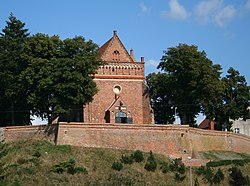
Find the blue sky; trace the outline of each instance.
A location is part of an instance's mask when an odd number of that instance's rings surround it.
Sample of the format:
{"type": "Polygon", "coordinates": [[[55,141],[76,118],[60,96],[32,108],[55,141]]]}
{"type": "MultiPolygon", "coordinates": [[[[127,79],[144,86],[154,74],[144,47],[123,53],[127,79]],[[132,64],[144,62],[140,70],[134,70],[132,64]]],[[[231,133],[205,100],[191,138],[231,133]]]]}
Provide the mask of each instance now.
{"type": "Polygon", "coordinates": [[[213,63],[222,65],[224,75],[228,68],[232,67],[240,71],[241,74],[245,76],[249,84],[250,78],[250,0],[159,0],[155,1],[151,0],[93,0],[89,1],[85,0],[26,0],[21,1],[15,0],[0,0],[0,28],[3,29],[11,12],[19,19],[25,23],[31,34],[40,33],[51,35],[59,35],[61,39],[70,38],[79,35],[92,40],[100,46],[106,42],[113,34],[113,30],[117,30],[118,35],[127,49],[134,49],[136,59],[140,60],[141,55],[145,57],[146,65],[146,75],[150,72],[156,71],[156,67],[159,62],[164,50],[170,47],[175,47],[180,43],[193,44],[198,46],[199,50],[203,50],[207,53],[207,57],[213,61],[213,63]]]}

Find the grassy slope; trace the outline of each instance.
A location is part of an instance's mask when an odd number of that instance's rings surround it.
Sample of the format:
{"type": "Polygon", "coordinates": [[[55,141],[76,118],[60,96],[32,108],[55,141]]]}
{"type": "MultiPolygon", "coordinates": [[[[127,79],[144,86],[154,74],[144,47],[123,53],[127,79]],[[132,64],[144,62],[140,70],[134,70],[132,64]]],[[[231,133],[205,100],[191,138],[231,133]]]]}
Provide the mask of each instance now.
{"type": "MultiPolygon", "coordinates": [[[[7,144],[0,144],[0,186],[3,185],[27,185],[189,185],[189,169],[186,167],[186,179],[181,182],[175,182],[175,172],[171,171],[164,174],[159,168],[160,166],[160,162],[166,161],[167,163],[171,163],[167,158],[161,155],[155,155],[158,163],[157,171],[153,172],[149,172],[144,169],[144,166],[149,153],[144,153],[145,160],[140,163],[134,163],[131,165],[124,165],[124,168],[120,171],[116,171],[111,168],[113,162],[120,160],[122,154],[130,154],[131,152],[122,150],[104,149],[87,148],[62,145],[55,146],[47,141],[21,141],[7,144]],[[81,166],[86,168],[89,174],[77,173],[73,175],[65,172],[61,174],[52,172],[50,170],[53,165],[69,160],[71,158],[75,158],[76,162],[76,166],[81,166]],[[36,158],[36,154],[42,155],[36,158]]],[[[209,152],[203,156],[209,156],[217,160],[222,156],[223,152],[209,152]]],[[[221,168],[224,172],[226,179],[221,183],[228,186],[228,168],[233,166],[222,166],[221,168]]],[[[244,175],[250,175],[250,164],[248,164],[243,167],[240,167],[244,175]]],[[[193,175],[199,179],[200,185],[207,185],[204,180],[196,175],[193,169],[193,175]]],[[[214,172],[219,168],[213,168],[214,172]]],[[[237,156],[234,153],[233,156],[237,156]]]]}

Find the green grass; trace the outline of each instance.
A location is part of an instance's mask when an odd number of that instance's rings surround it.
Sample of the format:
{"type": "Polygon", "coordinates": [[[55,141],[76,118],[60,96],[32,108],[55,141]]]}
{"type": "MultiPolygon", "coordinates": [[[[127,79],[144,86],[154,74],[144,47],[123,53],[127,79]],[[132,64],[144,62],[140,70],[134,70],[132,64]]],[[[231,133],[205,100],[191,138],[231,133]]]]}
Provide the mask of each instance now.
{"type": "MultiPolygon", "coordinates": [[[[123,168],[119,171],[112,169],[112,164],[115,162],[120,162],[123,155],[129,156],[135,152],[122,150],[77,147],[65,145],[58,145],[56,146],[47,141],[37,141],[25,140],[27,141],[22,141],[5,144],[0,144],[0,186],[11,185],[46,185],[50,186],[59,185],[125,185],[189,185],[189,174],[188,167],[185,167],[186,170],[183,174],[177,171],[170,171],[172,160],[169,160],[166,156],[155,154],[153,153],[157,163],[157,168],[154,173],[144,169],[146,163],[150,153],[143,152],[144,158],[142,162],[134,162],[131,164],[123,164],[123,168]],[[73,174],[68,171],[70,164],[74,169],[73,174]],[[55,167],[64,169],[61,173],[54,170],[55,167]],[[176,179],[176,174],[180,174],[179,176],[184,179],[183,181],[176,179]],[[166,171],[162,171],[165,166],[166,171]]],[[[234,159],[248,159],[250,155],[226,152],[209,151],[203,155],[214,159],[211,160],[220,160],[221,157],[230,155],[232,157],[237,157],[234,159]]],[[[205,182],[202,176],[195,173],[195,168],[193,168],[193,178],[198,180],[201,185],[210,185],[205,182]]],[[[223,185],[228,185],[228,169],[230,165],[220,167],[225,175],[225,180],[223,181],[223,185]]],[[[248,163],[240,167],[244,175],[250,175],[250,163],[248,163]]],[[[215,174],[218,169],[217,167],[211,167],[212,170],[215,174]]]]}
{"type": "Polygon", "coordinates": [[[206,159],[213,160],[211,161],[225,160],[242,159],[250,159],[250,154],[240,153],[229,151],[207,151],[202,153],[202,157],[204,157],[206,159]]]}

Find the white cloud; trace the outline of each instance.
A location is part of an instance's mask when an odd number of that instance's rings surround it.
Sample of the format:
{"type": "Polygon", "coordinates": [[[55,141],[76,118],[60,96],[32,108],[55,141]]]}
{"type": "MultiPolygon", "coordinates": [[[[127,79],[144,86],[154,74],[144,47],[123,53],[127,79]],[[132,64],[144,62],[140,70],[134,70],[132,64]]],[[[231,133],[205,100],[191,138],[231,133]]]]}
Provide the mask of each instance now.
{"type": "Polygon", "coordinates": [[[219,11],[215,17],[215,21],[217,25],[221,27],[223,26],[230,21],[231,21],[236,14],[236,10],[234,6],[230,5],[227,6],[223,8],[223,9],[219,11]]]}
{"type": "Polygon", "coordinates": [[[229,22],[235,17],[237,12],[236,8],[232,5],[224,5],[224,1],[222,0],[204,0],[206,1],[202,1],[196,6],[195,10],[195,14],[200,23],[205,24],[211,22],[221,27],[226,25],[229,22]]]}
{"type": "Polygon", "coordinates": [[[146,14],[150,12],[150,9],[146,6],[144,2],[141,2],[140,5],[141,12],[142,14],[146,14]]]}
{"type": "Polygon", "coordinates": [[[222,6],[223,0],[211,0],[209,1],[203,1],[198,4],[195,10],[195,14],[196,14],[199,21],[203,24],[207,23],[207,22],[211,21],[212,18],[216,11],[222,6]]]}
{"type": "Polygon", "coordinates": [[[250,0],[248,0],[245,5],[245,8],[248,10],[250,10],[250,0]]]}
{"type": "Polygon", "coordinates": [[[159,61],[151,59],[146,62],[146,66],[150,66],[157,67],[159,63],[159,61]]]}
{"type": "Polygon", "coordinates": [[[169,3],[170,10],[168,11],[166,11],[162,12],[162,16],[165,18],[172,19],[182,20],[186,20],[190,15],[190,13],[186,10],[184,6],[181,5],[178,1],[179,0],[170,0],[169,3]]]}

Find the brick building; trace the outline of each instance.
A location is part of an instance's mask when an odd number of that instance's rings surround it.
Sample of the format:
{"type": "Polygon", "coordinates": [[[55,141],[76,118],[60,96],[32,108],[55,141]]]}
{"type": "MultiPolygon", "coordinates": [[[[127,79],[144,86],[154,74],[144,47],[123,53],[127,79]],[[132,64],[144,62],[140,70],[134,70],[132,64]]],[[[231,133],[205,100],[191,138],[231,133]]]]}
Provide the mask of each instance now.
{"type": "Polygon", "coordinates": [[[99,91],[94,97],[93,101],[85,106],[84,111],[84,123],[123,123],[146,124],[153,124],[153,113],[150,105],[150,101],[145,83],[144,70],[144,57],[141,57],[141,62],[137,62],[134,56],[133,50],[127,51],[117,35],[115,30],[112,38],[107,41],[104,45],[100,47],[100,51],[101,59],[107,63],[100,67],[94,77],[96,83],[99,91]]]}

